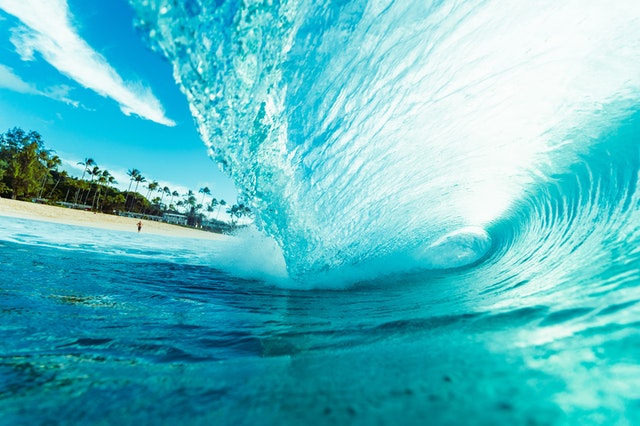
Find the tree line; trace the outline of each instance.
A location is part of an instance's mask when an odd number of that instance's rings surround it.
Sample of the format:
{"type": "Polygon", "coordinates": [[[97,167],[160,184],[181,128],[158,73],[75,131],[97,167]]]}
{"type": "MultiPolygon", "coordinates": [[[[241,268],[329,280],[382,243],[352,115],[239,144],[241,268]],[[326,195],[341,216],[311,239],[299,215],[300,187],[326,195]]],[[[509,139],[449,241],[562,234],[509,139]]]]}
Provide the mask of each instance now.
{"type": "Polygon", "coordinates": [[[222,208],[231,217],[231,226],[236,226],[240,218],[252,216],[251,210],[241,203],[228,206],[226,200],[214,198],[205,199],[213,194],[208,187],[199,188],[199,197],[191,190],[184,194],[161,185],[155,180],[148,181],[137,168],[128,169],[129,182],[127,190],[122,191],[116,187],[118,183],[108,170],[100,168],[93,158],[86,158],[77,164],[84,168],[81,177],[75,177],[60,169],[62,162],[52,149],[46,149],[42,136],[36,131],[27,132],[16,127],[0,134],[0,196],[20,200],[25,200],[114,214],[120,212],[129,212],[152,216],[161,216],[165,213],[185,214],[189,226],[208,227],[219,232],[229,228],[229,224],[219,218],[222,208]],[[139,192],[141,183],[146,191],[146,196],[139,192]]]}

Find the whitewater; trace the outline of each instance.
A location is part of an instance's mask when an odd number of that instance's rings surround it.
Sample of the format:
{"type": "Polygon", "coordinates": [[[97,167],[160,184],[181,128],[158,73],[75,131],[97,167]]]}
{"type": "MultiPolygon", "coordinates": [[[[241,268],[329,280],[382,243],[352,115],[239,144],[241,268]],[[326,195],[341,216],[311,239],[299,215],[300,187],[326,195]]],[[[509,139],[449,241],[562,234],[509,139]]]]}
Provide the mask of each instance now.
{"type": "Polygon", "coordinates": [[[498,2],[494,1],[311,2],[130,0],[142,38],[170,61],[209,153],[233,179],[256,215],[256,229],[223,242],[147,238],[87,230],[4,218],[0,219],[1,252],[5,267],[0,283],[3,311],[0,408],[8,423],[248,424],[621,424],[640,424],[640,114],[640,3],[633,1],[498,2]]]}

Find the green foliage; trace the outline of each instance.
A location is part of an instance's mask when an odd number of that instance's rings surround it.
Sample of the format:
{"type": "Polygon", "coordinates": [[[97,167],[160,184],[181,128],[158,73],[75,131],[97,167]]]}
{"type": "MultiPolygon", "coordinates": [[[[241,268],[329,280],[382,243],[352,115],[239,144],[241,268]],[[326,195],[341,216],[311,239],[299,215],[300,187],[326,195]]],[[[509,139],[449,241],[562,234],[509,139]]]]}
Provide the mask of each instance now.
{"type": "MultiPolygon", "coordinates": [[[[211,190],[207,187],[199,188],[200,198],[190,189],[179,201],[180,194],[166,186],[162,187],[157,181],[147,182],[147,197],[138,193],[138,186],[148,181],[138,169],[129,169],[128,174],[130,180],[127,191],[121,191],[113,186],[117,183],[109,171],[100,169],[94,159],[86,158],[78,164],[84,167],[81,178],[71,176],[65,171],[58,170],[62,160],[51,150],[45,149],[42,136],[36,131],[27,132],[16,127],[0,134],[0,196],[10,196],[15,199],[37,199],[53,204],[66,204],[109,213],[124,211],[159,216],[168,211],[174,212],[179,211],[187,216],[188,225],[223,231],[228,231],[231,227],[218,219],[221,208],[227,205],[226,200],[212,198],[210,202],[205,202],[205,197],[211,195],[211,190]],[[161,197],[151,195],[157,192],[161,197]]],[[[237,204],[225,211],[231,215],[233,227],[240,218],[251,216],[251,210],[243,204],[237,204]]]]}
{"type": "Polygon", "coordinates": [[[11,189],[11,195],[12,199],[25,198],[36,195],[41,186],[41,182],[48,176],[49,172],[47,165],[51,160],[49,151],[45,150],[41,135],[34,131],[27,133],[19,128],[13,128],[0,135],[0,159],[3,163],[3,182],[5,187],[11,189]]]}
{"type": "Polygon", "coordinates": [[[8,167],[8,163],[4,160],[0,159],[0,194],[4,193],[5,192],[9,189],[3,180],[3,177],[8,167]]]}

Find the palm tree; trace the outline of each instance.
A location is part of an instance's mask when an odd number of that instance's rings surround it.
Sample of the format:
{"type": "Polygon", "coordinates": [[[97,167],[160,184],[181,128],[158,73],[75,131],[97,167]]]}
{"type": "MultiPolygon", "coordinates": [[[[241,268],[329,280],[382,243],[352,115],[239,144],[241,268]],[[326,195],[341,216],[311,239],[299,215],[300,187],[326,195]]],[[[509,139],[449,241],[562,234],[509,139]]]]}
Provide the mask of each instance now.
{"type": "Polygon", "coordinates": [[[221,207],[226,205],[227,204],[225,200],[223,199],[221,199],[218,204],[218,209],[216,217],[216,220],[218,220],[219,212],[220,214],[220,209],[221,207]]]}
{"type": "MultiPolygon", "coordinates": [[[[135,178],[136,186],[134,192],[138,193],[138,187],[140,183],[142,183],[146,182],[146,178],[140,174],[138,174],[135,178]]],[[[136,199],[134,198],[133,204],[131,210],[132,210],[136,203],[136,199]]]]}
{"type": "Polygon", "coordinates": [[[49,193],[48,198],[50,198],[52,197],[54,192],[61,180],[68,178],[68,173],[64,170],[58,174],[58,178],[54,186],[49,193]]]}
{"type": "Polygon", "coordinates": [[[164,189],[158,183],[158,186],[156,190],[157,192],[160,196],[159,197],[157,196],[154,198],[155,202],[158,206],[159,209],[162,209],[161,203],[164,196],[164,189]]]}
{"type": "MultiPolygon", "coordinates": [[[[79,162],[76,164],[84,166],[83,173],[81,179],[82,180],[84,180],[84,177],[90,166],[96,165],[95,161],[91,158],[85,158],[84,161],[79,162]]],[[[74,200],[74,204],[77,204],[77,202],[80,190],[80,186],[76,192],[74,200]]]]}
{"type": "Polygon", "coordinates": [[[148,192],[146,197],[149,201],[151,193],[152,192],[158,188],[159,184],[158,182],[154,180],[147,185],[148,192]]]}
{"type": "Polygon", "coordinates": [[[170,195],[171,193],[171,192],[168,186],[164,186],[164,187],[159,189],[159,191],[161,194],[161,196],[159,204],[162,205],[163,199],[165,195],[170,195]]]}
{"type": "Polygon", "coordinates": [[[183,200],[182,205],[184,208],[184,212],[187,216],[187,224],[190,226],[195,226],[197,225],[196,221],[197,217],[197,200],[193,191],[189,190],[184,196],[185,197],[183,200]]]}
{"type": "Polygon", "coordinates": [[[124,207],[126,210],[126,207],[128,200],[131,187],[133,182],[138,175],[140,175],[140,171],[137,169],[133,168],[128,170],[127,174],[130,178],[130,182],[125,199],[125,203],[124,207]]]}
{"type": "Polygon", "coordinates": [[[171,208],[172,204],[173,198],[179,196],[179,192],[174,190],[171,194],[171,200],[170,198],[169,208],[171,208]]]}
{"type": "Polygon", "coordinates": [[[110,186],[114,185],[118,183],[115,179],[113,175],[109,174],[107,177],[108,185],[110,186]]]}
{"type": "Polygon", "coordinates": [[[114,183],[115,181],[114,177],[110,173],[108,170],[103,170],[98,178],[98,188],[94,196],[92,204],[92,209],[95,202],[96,210],[100,202],[101,188],[114,183]],[[97,203],[96,200],[96,195],[97,197],[97,203]]]}
{"type": "Polygon", "coordinates": [[[43,151],[43,161],[46,163],[47,173],[45,173],[42,181],[41,188],[38,195],[38,198],[41,198],[43,195],[46,183],[48,178],[52,176],[51,173],[53,170],[57,171],[58,166],[61,164],[61,159],[57,155],[49,156],[50,153],[55,151],[47,150],[49,151],[43,151]]]}
{"type": "MultiPolygon", "coordinates": [[[[78,191],[84,193],[84,191],[86,191],[90,190],[89,182],[85,180],[77,180],[76,179],[75,184],[78,188],[78,191]]],[[[83,200],[79,200],[80,202],[83,200]]],[[[76,204],[78,203],[73,203],[76,204]]]]}
{"type": "Polygon", "coordinates": [[[229,209],[227,209],[227,213],[231,216],[232,220],[232,224],[235,225],[236,224],[236,220],[234,220],[234,216],[238,220],[240,219],[244,216],[248,216],[251,214],[251,210],[246,206],[241,203],[237,205],[235,204],[229,209]]]}
{"type": "Polygon", "coordinates": [[[85,160],[77,163],[79,165],[83,165],[84,167],[83,173],[81,179],[82,181],[84,178],[85,174],[88,170],[88,168],[94,165],[96,165],[95,161],[91,158],[85,158],[85,160]]]}
{"type": "Polygon", "coordinates": [[[216,198],[212,198],[211,202],[208,207],[207,210],[207,211],[212,213],[216,207],[217,207],[219,203],[217,199],[216,198]]]}
{"type": "Polygon", "coordinates": [[[235,219],[237,212],[238,214],[238,205],[235,204],[225,211],[227,212],[226,213],[230,215],[232,223],[232,225],[234,225],[235,227],[236,219],[235,219]]]}
{"type": "Polygon", "coordinates": [[[138,192],[138,187],[140,183],[142,183],[146,182],[146,178],[140,174],[138,174],[135,178],[136,186],[134,192],[138,192]]]}
{"type": "Polygon", "coordinates": [[[91,179],[89,185],[89,190],[86,195],[85,198],[84,203],[86,206],[89,195],[92,183],[93,183],[94,177],[98,176],[102,173],[98,166],[94,166],[90,172],[89,173],[91,177],[91,179]]]}
{"type": "Polygon", "coordinates": [[[191,206],[192,210],[195,210],[196,202],[195,194],[194,194],[192,190],[188,190],[188,191],[185,195],[185,199],[183,205],[187,206],[191,206]]]}
{"type": "Polygon", "coordinates": [[[211,190],[207,187],[205,187],[199,189],[199,193],[202,193],[202,197],[201,202],[200,204],[204,204],[204,199],[205,195],[209,195],[211,194],[211,190]]]}
{"type": "MultiPolygon", "coordinates": [[[[108,185],[111,187],[115,186],[118,182],[115,180],[114,176],[110,175],[109,175],[107,179],[108,181],[108,185]]],[[[116,199],[119,201],[123,201],[126,199],[125,198],[118,189],[116,192],[116,199]]],[[[124,208],[124,203],[123,206],[124,208]]]]}
{"type": "MultiPolygon", "coordinates": [[[[154,181],[148,183],[147,186],[148,191],[146,197],[150,207],[154,202],[157,202],[156,199],[151,199],[151,193],[155,191],[159,184],[158,182],[154,180],[154,181]]],[[[143,214],[146,213],[146,205],[145,205],[142,212],[143,214]]]]}
{"type": "Polygon", "coordinates": [[[106,185],[107,181],[107,177],[109,174],[109,172],[105,170],[98,176],[98,178],[97,182],[98,186],[95,192],[94,191],[94,196],[92,200],[92,210],[94,205],[96,206],[96,210],[98,209],[98,205],[96,202],[96,197],[98,202],[98,204],[100,199],[99,196],[103,185],[106,185]]]}
{"type": "Polygon", "coordinates": [[[134,168],[135,169],[129,169],[127,173],[127,174],[130,178],[130,184],[128,188],[127,192],[129,192],[133,181],[137,175],[138,176],[140,173],[140,171],[139,170],[134,168]]]}

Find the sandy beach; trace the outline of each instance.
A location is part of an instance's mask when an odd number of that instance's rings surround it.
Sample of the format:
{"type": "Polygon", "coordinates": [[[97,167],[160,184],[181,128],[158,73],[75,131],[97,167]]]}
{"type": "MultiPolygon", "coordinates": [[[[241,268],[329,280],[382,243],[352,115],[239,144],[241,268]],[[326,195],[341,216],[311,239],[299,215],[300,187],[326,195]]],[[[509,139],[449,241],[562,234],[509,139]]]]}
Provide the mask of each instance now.
{"type": "MultiPolygon", "coordinates": [[[[49,222],[130,232],[137,232],[137,225],[138,219],[71,209],[63,207],[52,206],[0,198],[0,221],[2,216],[15,217],[49,222]]],[[[143,220],[142,233],[154,234],[172,237],[193,238],[216,240],[229,238],[228,236],[166,223],[147,220],[143,220]]]]}

